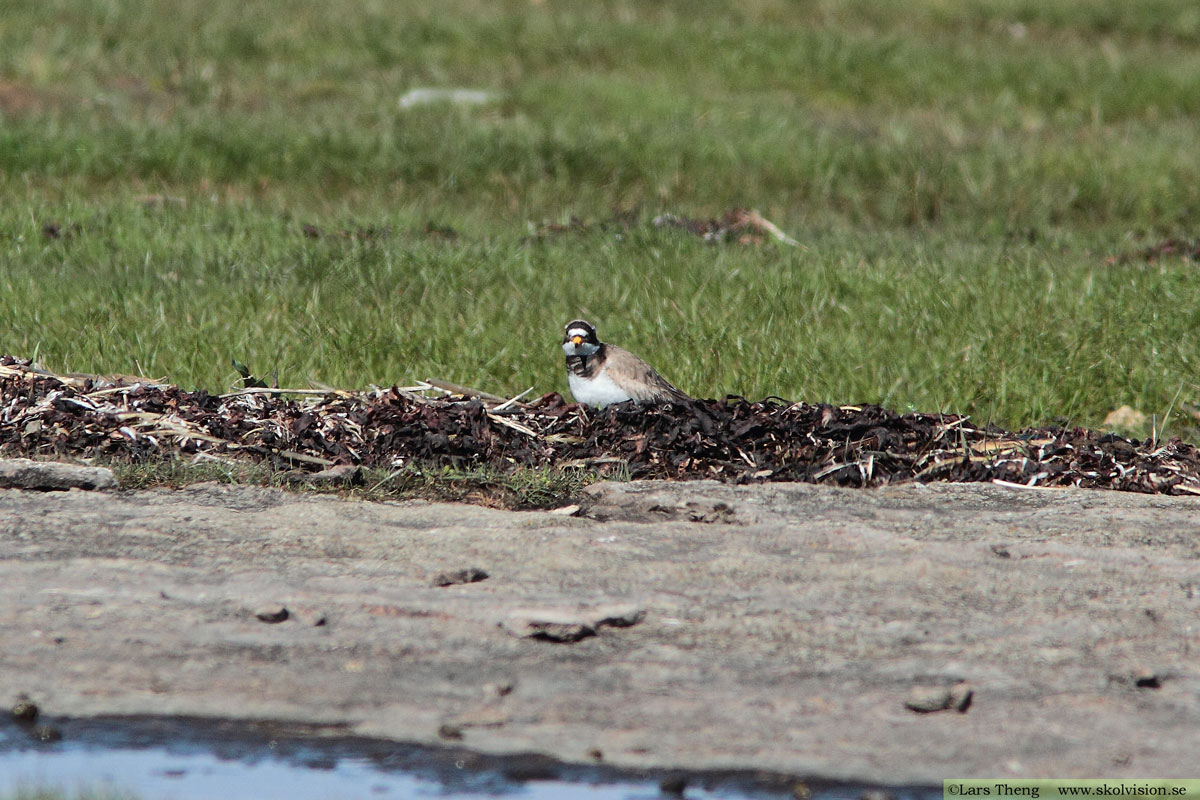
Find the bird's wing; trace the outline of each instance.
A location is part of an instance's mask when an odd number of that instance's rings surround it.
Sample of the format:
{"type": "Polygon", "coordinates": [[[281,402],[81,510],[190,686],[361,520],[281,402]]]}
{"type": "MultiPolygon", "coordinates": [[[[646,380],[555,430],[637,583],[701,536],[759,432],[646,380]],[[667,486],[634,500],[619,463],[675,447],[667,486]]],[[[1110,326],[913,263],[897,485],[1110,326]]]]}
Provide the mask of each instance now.
{"type": "Polygon", "coordinates": [[[628,351],[612,345],[607,345],[606,374],[637,403],[645,403],[688,402],[691,398],[662,377],[651,365],[628,351]]]}

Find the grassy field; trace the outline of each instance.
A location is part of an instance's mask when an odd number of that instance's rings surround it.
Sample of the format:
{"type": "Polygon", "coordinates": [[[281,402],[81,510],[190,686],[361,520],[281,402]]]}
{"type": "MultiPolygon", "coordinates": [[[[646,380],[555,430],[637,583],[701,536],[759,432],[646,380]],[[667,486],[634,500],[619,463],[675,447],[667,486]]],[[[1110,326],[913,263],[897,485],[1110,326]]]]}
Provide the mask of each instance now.
{"type": "Polygon", "coordinates": [[[1060,422],[1098,426],[1110,410],[1127,403],[1151,415],[1151,425],[1200,440],[1183,408],[1200,400],[1195,370],[1200,323],[1200,264],[1177,257],[1147,260],[1139,252],[1165,238],[1200,238],[1200,8],[1191,0],[744,2],[451,2],[443,4],[349,0],[337,8],[318,2],[212,1],[16,0],[0,18],[0,349],[63,370],[139,373],[215,390],[234,383],[233,356],[293,387],[316,381],[348,388],[440,377],[502,394],[567,390],[558,344],[563,321],[583,314],[598,323],[602,336],[645,355],[682,388],[701,397],[733,394],[962,412],[1010,426],[1060,422]],[[754,207],[802,244],[718,245],[649,224],[657,213],[714,217],[735,206],[754,207]],[[426,87],[482,89],[495,94],[486,104],[401,107],[406,91],[426,87]],[[575,218],[591,225],[555,235],[543,227],[575,218]]]}

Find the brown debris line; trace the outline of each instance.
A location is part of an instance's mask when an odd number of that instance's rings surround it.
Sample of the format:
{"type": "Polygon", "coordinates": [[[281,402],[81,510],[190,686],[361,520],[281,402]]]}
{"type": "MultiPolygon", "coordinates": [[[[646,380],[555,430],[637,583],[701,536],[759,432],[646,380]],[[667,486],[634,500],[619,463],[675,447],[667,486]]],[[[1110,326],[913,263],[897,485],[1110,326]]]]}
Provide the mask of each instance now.
{"type": "Polygon", "coordinates": [[[389,226],[377,227],[373,225],[359,226],[352,230],[346,228],[333,231],[326,231],[314,225],[306,223],[301,226],[301,233],[305,238],[318,239],[325,237],[331,237],[362,242],[372,242],[389,238],[393,235],[393,229],[389,226]]]}
{"type": "Polygon", "coordinates": [[[641,224],[639,217],[639,211],[635,208],[623,208],[619,206],[612,206],[608,218],[596,221],[588,220],[573,215],[565,222],[545,220],[535,224],[530,221],[528,235],[522,240],[528,243],[542,242],[573,234],[578,235],[587,234],[594,231],[619,234],[627,232],[641,224]]]}
{"type": "Polygon", "coordinates": [[[694,219],[668,214],[664,214],[654,218],[653,223],[658,228],[666,227],[681,228],[710,242],[736,242],[740,244],[760,244],[768,238],[773,238],[788,245],[797,246],[798,242],[785,234],[776,226],[754,209],[736,208],[727,212],[719,219],[694,219]]]}
{"type": "Polygon", "coordinates": [[[1149,247],[1134,251],[1126,252],[1108,259],[1108,263],[1113,264],[1118,263],[1123,264],[1135,261],[1141,261],[1150,263],[1163,258],[1179,258],[1185,260],[1200,261],[1200,239],[1190,241],[1178,238],[1167,238],[1149,247]]]}
{"type": "Polygon", "coordinates": [[[1096,487],[1149,493],[1200,494],[1200,450],[1177,440],[1160,445],[1082,429],[1031,429],[1015,432],[973,426],[967,416],[894,412],[881,407],[791,403],[772,398],[756,403],[735,397],[677,405],[638,407],[624,404],[597,411],[567,402],[553,392],[530,404],[497,403],[443,392],[439,398],[396,387],[366,391],[291,392],[257,388],[217,395],[160,384],[49,374],[11,356],[0,357],[0,455],[90,458],[134,462],[179,458],[246,458],[280,467],[319,470],[336,464],[393,469],[405,467],[547,467],[626,471],[632,478],[798,481],[870,487],[900,481],[998,481],[1037,487],[1096,487]]]}
{"type": "Polygon", "coordinates": [[[586,233],[596,228],[604,230],[608,227],[606,223],[593,223],[572,215],[569,220],[564,223],[548,220],[544,220],[535,225],[530,224],[530,232],[525,238],[525,242],[542,241],[568,234],[577,234],[586,233]]]}
{"type": "MultiPolygon", "coordinates": [[[[796,247],[800,244],[755,210],[743,208],[732,208],[718,218],[701,219],[667,213],[654,217],[649,224],[656,228],[672,228],[684,230],[711,243],[731,242],[744,245],[757,245],[771,239],[796,247]]],[[[573,215],[565,221],[543,220],[537,223],[530,222],[528,234],[522,239],[527,243],[540,243],[565,237],[586,235],[594,232],[624,234],[644,224],[638,210],[613,207],[608,217],[596,220],[583,218],[573,215]]],[[[307,239],[336,239],[361,242],[375,242],[399,235],[446,242],[456,242],[464,238],[464,233],[450,226],[429,219],[422,227],[405,232],[395,230],[391,227],[370,225],[351,228],[326,229],[307,222],[300,226],[300,234],[307,239]]]]}
{"type": "MultiPolygon", "coordinates": [[[[353,228],[325,229],[310,223],[303,223],[300,229],[302,236],[309,239],[336,239],[369,243],[389,239],[398,234],[391,226],[361,225],[353,228]]],[[[457,241],[461,234],[453,227],[428,220],[423,226],[412,231],[399,233],[406,235],[447,242],[457,241]]]]}
{"type": "MultiPolygon", "coordinates": [[[[652,227],[681,229],[712,243],[732,242],[744,245],[759,245],[770,238],[795,247],[800,243],[789,236],[755,210],[735,207],[718,218],[700,219],[666,213],[654,217],[651,222],[652,227]]],[[[599,221],[592,221],[573,216],[565,222],[544,221],[531,226],[526,242],[539,242],[571,234],[584,234],[594,231],[624,233],[640,225],[638,210],[613,208],[610,218],[599,221]]]]}

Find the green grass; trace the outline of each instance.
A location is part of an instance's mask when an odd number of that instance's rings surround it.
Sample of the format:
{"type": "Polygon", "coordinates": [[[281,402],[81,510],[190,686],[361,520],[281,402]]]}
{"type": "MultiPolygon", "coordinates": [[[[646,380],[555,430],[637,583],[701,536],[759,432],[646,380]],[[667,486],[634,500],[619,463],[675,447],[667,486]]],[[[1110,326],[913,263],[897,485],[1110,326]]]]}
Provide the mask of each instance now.
{"type": "Polygon", "coordinates": [[[0,348],[62,370],[137,372],[216,390],[234,383],[233,356],[293,387],[316,381],[348,388],[440,377],[501,393],[566,391],[558,342],[563,321],[590,316],[606,338],[641,353],[691,394],[881,403],[900,409],[959,411],[1010,426],[1066,421],[1094,426],[1126,402],[1194,439],[1182,407],[1200,400],[1194,369],[1200,311],[1199,265],[1177,259],[1109,264],[1108,258],[1171,236],[1200,238],[1200,11],[1188,0],[752,2],[454,2],[435,13],[427,4],[357,0],[338,6],[216,0],[212,3],[60,1],[11,3],[0,22],[0,348]],[[735,205],[753,206],[803,243],[801,247],[713,245],[647,224],[657,212],[714,216],[735,205]],[[425,86],[486,88],[499,98],[482,107],[398,107],[404,91],[425,86]],[[529,240],[530,227],[544,220],[608,220],[613,208],[636,209],[641,225],[529,240]],[[453,226],[461,235],[451,242],[422,233],[427,222],[453,226]]]}

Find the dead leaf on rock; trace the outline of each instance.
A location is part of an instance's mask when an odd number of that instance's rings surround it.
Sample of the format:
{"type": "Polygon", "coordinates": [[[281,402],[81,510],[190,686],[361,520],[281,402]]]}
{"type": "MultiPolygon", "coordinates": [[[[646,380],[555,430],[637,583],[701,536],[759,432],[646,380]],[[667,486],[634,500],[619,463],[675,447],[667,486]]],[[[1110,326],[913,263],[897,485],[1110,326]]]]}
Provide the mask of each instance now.
{"type": "Polygon", "coordinates": [[[919,713],[931,713],[944,710],[951,706],[952,700],[950,689],[943,687],[918,686],[911,689],[904,704],[907,709],[919,713]]]}
{"type": "Polygon", "coordinates": [[[433,586],[440,587],[477,582],[485,580],[490,576],[487,572],[477,567],[472,567],[453,571],[440,573],[433,578],[431,582],[433,586]]]}
{"type": "Polygon", "coordinates": [[[523,638],[534,638],[558,642],[573,642],[595,635],[600,627],[630,627],[642,621],[645,616],[645,609],[635,604],[623,603],[613,603],[593,606],[525,608],[513,610],[500,624],[507,633],[523,638]]]}
{"type": "Polygon", "coordinates": [[[543,608],[539,609],[519,609],[509,614],[500,624],[505,631],[520,638],[534,638],[548,641],[569,643],[578,641],[596,634],[596,629],[575,610],[565,609],[543,608]]]}
{"type": "Polygon", "coordinates": [[[929,686],[917,686],[912,688],[904,704],[907,709],[919,713],[930,713],[950,709],[965,713],[971,705],[974,693],[973,689],[969,683],[961,681],[949,687],[929,686]]]}
{"type": "Polygon", "coordinates": [[[277,603],[267,603],[255,608],[254,615],[260,621],[271,624],[276,624],[286,621],[290,615],[289,611],[283,604],[277,603]]]}

